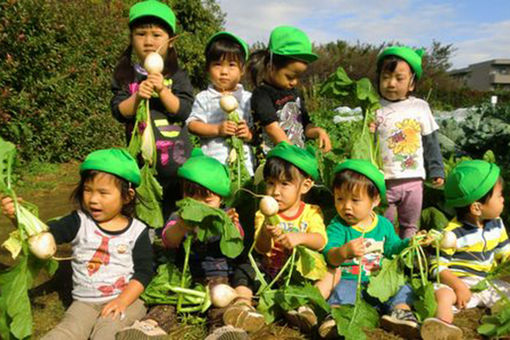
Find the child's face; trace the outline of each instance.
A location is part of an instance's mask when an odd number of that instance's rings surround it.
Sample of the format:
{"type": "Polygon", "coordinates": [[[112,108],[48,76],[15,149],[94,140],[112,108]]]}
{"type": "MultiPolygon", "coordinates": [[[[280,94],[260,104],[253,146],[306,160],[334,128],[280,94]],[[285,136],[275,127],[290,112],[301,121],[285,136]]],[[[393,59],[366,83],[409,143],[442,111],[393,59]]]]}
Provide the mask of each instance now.
{"type": "MultiPolygon", "coordinates": [[[[110,221],[117,217],[121,214],[123,206],[128,203],[123,198],[117,181],[115,177],[107,173],[99,173],[92,179],[84,183],[83,192],[83,205],[87,211],[95,221],[101,223],[110,221]]],[[[130,188],[130,195],[134,198],[134,190],[130,188]]]]}
{"type": "Polygon", "coordinates": [[[279,214],[288,211],[293,212],[293,210],[298,208],[301,201],[301,196],[307,193],[313,185],[313,181],[311,179],[300,176],[294,176],[292,180],[284,179],[268,178],[265,180],[266,188],[266,194],[271,196],[278,202],[279,214]]]}
{"type": "Polygon", "coordinates": [[[484,220],[488,220],[496,218],[500,216],[503,210],[504,206],[503,185],[499,180],[494,187],[492,195],[488,201],[482,205],[481,213],[482,212],[481,218],[484,220]]]}
{"type": "Polygon", "coordinates": [[[214,61],[210,63],[208,71],[210,80],[216,90],[220,92],[229,91],[234,91],[240,81],[243,74],[243,66],[237,61],[224,59],[220,61],[214,61]]]}
{"type": "MultiPolygon", "coordinates": [[[[407,62],[400,60],[393,72],[387,71],[383,71],[381,72],[379,80],[379,87],[381,95],[386,99],[392,101],[401,100],[407,98],[409,92],[414,91],[414,84],[413,75],[410,67],[407,62]]],[[[384,70],[384,62],[383,63],[383,70],[384,70]]]]}
{"type": "Polygon", "coordinates": [[[143,26],[133,29],[131,37],[133,49],[139,61],[143,63],[146,57],[149,53],[154,52],[160,48],[158,52],[165,59],[169,49],[172,45],[168,42],[169,34],[162,28],[155,25],[150,26],[143,26]]]}
{"type": "Polygon", "coordinates": [[[220,208],[222,200],[221,196],[218,195],[214,193],[212,193],[208,196],[199,196],[201,195],[190,196],[184,195],[185,197],[189,197],[195,199],[195,200],[203,203],[210,207],[215,208],[220,208]]]}
{"type": "Polygon", "coordinates": [[[294,60],[291,61],[284,67],[277,69],[273,67],[269,69],[268,77],[269,82],[273,85],[279,88],[289,90],[297,86],[299,82],[299,76],[305,72],[308,66],[305,62],[294,60]]]}
{"type": "Polygon", "coordinates": [[[365,188],[361,188],[352,192],[348,191],[345,186],[334,188],[334,193],[335,207],[337,212],[344,221],[349,225],[363,224],[368,221],[372,213],[374,207],[380,203],[379,199],[374,200],[370,198],[365,188]]]}

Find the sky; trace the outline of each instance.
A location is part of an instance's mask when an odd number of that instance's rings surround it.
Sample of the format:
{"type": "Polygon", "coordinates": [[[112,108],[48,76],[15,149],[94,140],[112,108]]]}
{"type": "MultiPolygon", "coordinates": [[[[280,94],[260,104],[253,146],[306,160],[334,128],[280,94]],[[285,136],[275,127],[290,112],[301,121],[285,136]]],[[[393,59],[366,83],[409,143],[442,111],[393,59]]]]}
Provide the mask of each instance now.
{"type": "Polygon", "coordinates": [[[314,42],[319,43],[342,40],[352,43],[364,43],[379,44],[383,42],[398,42],[416,47],[430,47],[435,39],[444,45],[451,44],[457,49],[451,59],[454,69],[466,67],[470,64],[498,58],[510,58],[510,0],[430,0],[426,1],[406,0],[291,0],[284,1],[269,0],[216,0],[226,15],[226,29],[240,36],[250,44],[260,41],[267,43],[271,29],[280,25],[294,25],[305,31],[314,42]]]}

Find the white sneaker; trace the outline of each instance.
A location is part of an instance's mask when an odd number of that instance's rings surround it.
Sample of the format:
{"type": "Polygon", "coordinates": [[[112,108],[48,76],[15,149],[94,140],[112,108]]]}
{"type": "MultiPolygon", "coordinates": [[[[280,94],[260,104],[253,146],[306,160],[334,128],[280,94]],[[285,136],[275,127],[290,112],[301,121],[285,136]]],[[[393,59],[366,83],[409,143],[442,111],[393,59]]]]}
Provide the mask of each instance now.
{"type": "Polygon", "coordinates": [[[462,330],[458,327],[452,324],[443,321],[437,318],[427,318],[423,323],[421,330],[421,335],[424,340],[463,340],[463,334],[462,330]]]}

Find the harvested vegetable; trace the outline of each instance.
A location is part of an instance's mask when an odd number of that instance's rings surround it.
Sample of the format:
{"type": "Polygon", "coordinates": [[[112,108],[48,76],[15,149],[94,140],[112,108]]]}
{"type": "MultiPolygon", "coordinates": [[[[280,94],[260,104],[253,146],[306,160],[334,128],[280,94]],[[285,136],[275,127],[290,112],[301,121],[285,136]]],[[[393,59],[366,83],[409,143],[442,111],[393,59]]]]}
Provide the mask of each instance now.
{"type": "Polygon", "coordinates": [[[262,213],[266,218],[267,223],[270,225],[277,226],[279,223],[279,219],[277,215],[279,208],[278,203],[273,197],[269,196],[264,196],[261,200],[259,206],[260,210],[262,213]]]}
{"type": "Polygon", "coordinates": [[[238,295],[234,289],[230,286],[226,284],[216,284],[210,291],[210,297],[212,304],[216,307],[225,307],[231,303],[232,301],[238,297],[238,295]]]}
{"type": "Polygon", "coordinates": [[[162,73],[162,72],[164,68],[164,61],[160,54],[157,52],[150,52],[146,57],[144,61],[144,67],[145,69],[149,74],[162,73]]]}

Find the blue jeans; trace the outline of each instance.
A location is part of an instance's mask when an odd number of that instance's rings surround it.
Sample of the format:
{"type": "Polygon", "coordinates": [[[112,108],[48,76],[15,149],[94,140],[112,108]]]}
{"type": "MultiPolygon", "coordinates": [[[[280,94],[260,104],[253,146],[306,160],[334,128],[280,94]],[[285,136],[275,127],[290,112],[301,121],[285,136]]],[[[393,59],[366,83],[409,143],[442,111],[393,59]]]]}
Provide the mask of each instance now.
{"type": "MultiPolygon", "coordinates": [[[[396,305],[403,304],[411,305],[413,301],[413,292],[410,286],[406,284],[401,287],[397,293],[385,302],[381,303],[378,299],[369,295],[366,289],[367,283],[362,283],[362,296],[365,301],[383,312],[390,312],[396,305]]],[[[341,279],[338,285],[334,289],[328,301],[329,305],[341,305],[348,304],[353,305],[355,304],[356,296],[357,280],[351,280],[341,279]]]]}

